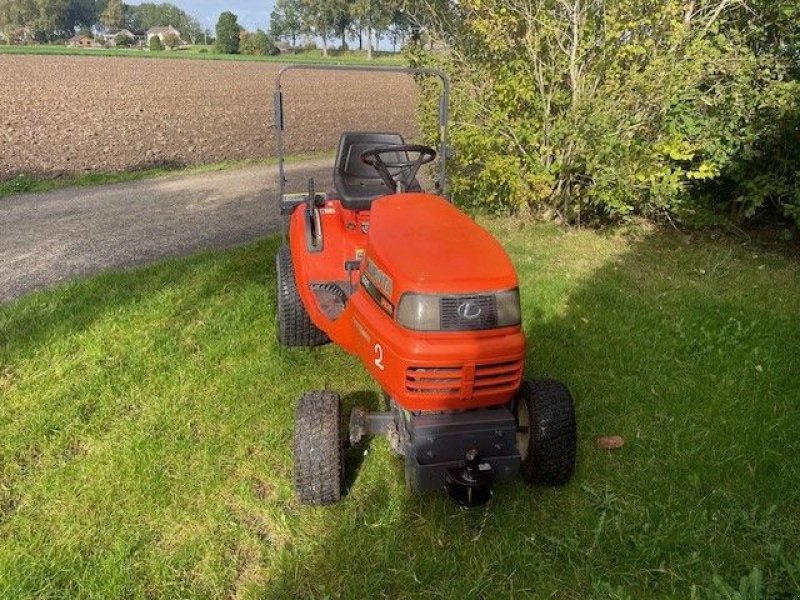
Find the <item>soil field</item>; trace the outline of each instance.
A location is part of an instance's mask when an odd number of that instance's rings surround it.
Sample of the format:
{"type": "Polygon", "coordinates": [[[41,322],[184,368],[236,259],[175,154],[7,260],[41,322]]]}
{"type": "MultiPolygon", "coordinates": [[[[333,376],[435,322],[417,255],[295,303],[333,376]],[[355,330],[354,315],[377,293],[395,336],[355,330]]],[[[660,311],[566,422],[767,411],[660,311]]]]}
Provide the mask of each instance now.
{"type": "MultiPolygon", "coordinates": [[[[162,165],[181,166],[273,156],[275,152],[272,104],[272,89],[280,64],[191,60],[151,60],[113,57],[0,55],[0,182],[21,174],[47,177],[96,171],[126,171],[162,165]]],[[[310,153],[334,149],[340,132],[349,129],[399,131],[411,137],[415,132],[416,86],[411,78],[400,74],[299,71],[283,76],[288,153],[310,153]]]]}

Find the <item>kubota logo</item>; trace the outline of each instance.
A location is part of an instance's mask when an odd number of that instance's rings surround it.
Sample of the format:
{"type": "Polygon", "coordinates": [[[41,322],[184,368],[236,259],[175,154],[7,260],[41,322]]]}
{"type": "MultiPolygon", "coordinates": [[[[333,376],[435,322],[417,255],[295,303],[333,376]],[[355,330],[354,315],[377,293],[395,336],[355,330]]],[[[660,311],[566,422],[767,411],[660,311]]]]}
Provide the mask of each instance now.
{"type": "Polygon", "coordinates": [[[469,320],[473,320],[479,317],[482,311],[481,307],[476,303],[467,301],[460,304],[457,308],[457,313],[461,318],[469,320]]]}

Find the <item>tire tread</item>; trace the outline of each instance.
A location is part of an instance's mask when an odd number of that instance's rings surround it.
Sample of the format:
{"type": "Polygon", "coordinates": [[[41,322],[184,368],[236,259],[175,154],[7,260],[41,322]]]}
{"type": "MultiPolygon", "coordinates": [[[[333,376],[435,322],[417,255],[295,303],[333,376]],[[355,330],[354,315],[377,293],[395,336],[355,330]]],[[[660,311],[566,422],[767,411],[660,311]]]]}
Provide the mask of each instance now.
{"type": "Polygon", "coordinates": [[[531,419],[530,426],[531,435],[529,456],[522,464],[523,477],[530,483],[549,486],[562,486],[570,480],[575,468],[577,439],[574,406],[572,398],[567,388],[559,381],[548,379],[537,379],[530,382],[523,382],[519,401],[527,401],[529,414],[531,419]]]}
{"type": "Polygon", "coordinates": [[[312,391],[301,396],[296,410],[294,444],[294,484],[297,497],[300,503],[310,505],[322,505],[334,503],[341,497],[343,478],[343,454],[340,424],[341,402],[338,394],[328,391],[312,391]]]}
{"type": "Polygon", "coordinates": [[[276,257],[277,302],[278,338],[281,345],[296,347],[311,347],[325,344],[330,341],[327,335],[313,324],[298,293],[290,251],[287,245],[281,245],[276,257]]]}

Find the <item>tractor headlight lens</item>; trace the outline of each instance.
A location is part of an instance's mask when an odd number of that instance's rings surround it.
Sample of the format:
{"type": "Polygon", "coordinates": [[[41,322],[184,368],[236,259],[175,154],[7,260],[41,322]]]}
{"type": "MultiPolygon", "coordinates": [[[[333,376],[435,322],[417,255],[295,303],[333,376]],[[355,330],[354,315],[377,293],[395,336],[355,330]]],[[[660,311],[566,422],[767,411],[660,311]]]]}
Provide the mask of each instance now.
{"type": "Polygon", "coordinates": [[[504,327],[518,325],[521,323],[521,312],[519,291],[517,288],[501,292],[496,295],[497,317],[498,327],[504,327]]]}
{"type": "Polygon", "coordinates": [[[397,319],[400,324],[410,329],[420,331],[462,331],[491,329],[519,325],[521,321],[519,290],[515,289],[492,293],[452,295],[434,295],[410,293],[402,295],[397,312],[397,319]]]}
{"type": "Polygon", "coordinates": [[[440,296],[436,295],[425,295],[421,294],[407,293],[401,299],[397,312],[397,319],[400,324],[410,329],[422,331],[436,331],[440,329],[440,296]]]}

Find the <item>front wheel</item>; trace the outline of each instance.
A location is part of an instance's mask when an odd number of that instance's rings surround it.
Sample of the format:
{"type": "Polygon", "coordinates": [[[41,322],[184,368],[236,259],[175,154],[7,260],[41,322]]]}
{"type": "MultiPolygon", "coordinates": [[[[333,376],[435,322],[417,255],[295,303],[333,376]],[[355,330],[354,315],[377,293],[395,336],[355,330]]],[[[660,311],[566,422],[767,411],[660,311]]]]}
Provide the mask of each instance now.
{"type": "Polygon", "coordinates": [[[546,379],[524,380],[512,406],[517,425],[517,449],[521,457],[521,475],[526,482],[539,485],[558,486],[567,483],[574,472],[576,455],[576,425],[573,401],[568,389],[558,381],[546,379]]]}
{"type": "Polygon", "coordinates": [[[300,399],[296,410],[294,442],[294,484],[297,497],[300,503],[310,505],[321,505],[335,503],[342,495],[344,476],[343,443],[340,424],[341,401],[338,394],[328,391],[315,391],[304,394],[300,399]]]}

